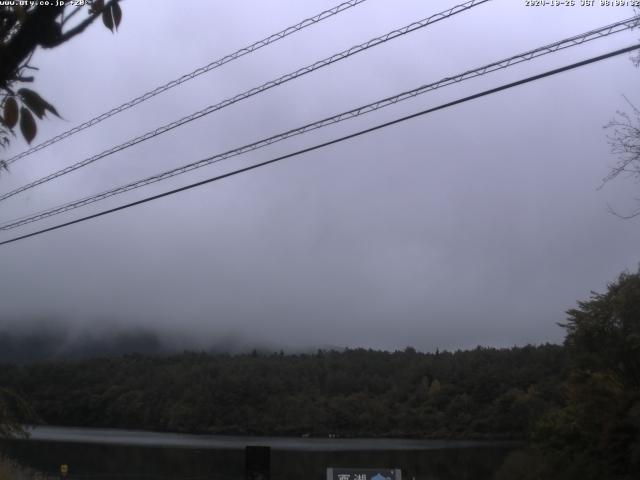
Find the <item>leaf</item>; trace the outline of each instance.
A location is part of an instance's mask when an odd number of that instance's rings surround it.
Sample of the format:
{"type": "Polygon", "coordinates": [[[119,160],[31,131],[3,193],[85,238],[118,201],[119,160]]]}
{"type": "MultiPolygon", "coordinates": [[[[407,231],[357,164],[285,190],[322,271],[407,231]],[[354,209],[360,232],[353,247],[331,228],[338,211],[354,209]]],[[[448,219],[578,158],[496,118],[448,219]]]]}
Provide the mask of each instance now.
{"type": "Polygon", "coordinates": [[[102,13],[102,20],[104,24],[107,28],[113,32],[114,32],[114,26],[111,9],[105,9],[102,13]]]}
{"type": "Polygon", "coordinates": [[[24,88],[21,88],[18,92],[23,101],[26,105],[32,111],[41,119],[48,110],[55,115],[60,118],[60,116],[55,108],[41,97],[39,94],[32,90],[24,88]]]}
{"type": "Polygon", "coordinates": [[[115,27],[116,31],[117,30],[121,22],[122,16],[122,12],[121,7],[120,7],[118,2],[116,2],[112,5],[111,9],[115,27]]]}
{"type": "Polygon", "coordinates": [[[35,137],[37,130],[36,124],[32,114],[27,108],[21,106],[20,113],[20,127],[22,134],[26,141],[30,144],[35,137]]]}
{"type": "Polygon", "coordinates": [[[26,106],[41,119],[44,115],[46,110],[45,101],[37,93],[27,89],[22,88],[17,92],[26,106]]]}
{"type": "Polygon", "coordinates": [[[95,0],[92,4],[90,8],[89,13],[92,14],[96,13],[100,11],[104,8],[104,0],[95,0]]]}
{"type": "Polygon", "coordinates": [[[9,128],[13,128],[16,124],[18,120],[18,116],[19,112],[17,103],[14,97],[10,97],[5,101],[4,110],[4,121],[5,125],[9,128]]]}

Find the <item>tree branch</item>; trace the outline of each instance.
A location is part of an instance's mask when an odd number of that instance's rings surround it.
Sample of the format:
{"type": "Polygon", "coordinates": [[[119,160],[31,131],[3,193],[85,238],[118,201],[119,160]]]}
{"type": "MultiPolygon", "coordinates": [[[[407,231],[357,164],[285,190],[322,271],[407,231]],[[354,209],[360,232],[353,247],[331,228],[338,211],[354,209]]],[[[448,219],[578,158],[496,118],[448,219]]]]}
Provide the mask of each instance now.
{"type": "Polygon", "coordinates": [[[26,19],[12,38],[4,45],[0,44],[0,87],[5,88],[12,77],[15,77],[20,67],[28,56],[39,46],[46,48],[52,48],[58,46],[84,31],[101,13],[120,0],[111,0],[73,28],[62,34],[62,25],[55,19],[64,12],[65,5],[56,6],[52,5],[36,7],[28,13],[26,19]]]}
{"type": "Polygon", "coordinates": [[[118,2],[120,0],[112,0],[106,3],[102,9],[96,11],[83,21],[71,29],[64,33],[59,37],[59,41],[53,44],[47,48],[51,48],[59,45],[69,40],[75,36],[83,32],[88,26],[92,24],[95,19],[99,16],[113,4],[118,2]]]}
{"type": "Polygon", "coordinates": [[[61,21],[61,25],[63,25],[67,22],[76,14],[82,9],[82,6],[77,6],[70,14],[64,17],[61,21]]]}
{"type": "Polygon", "coordinates": [[[3,45],[0,49],[0,85],[6,87],[8,79],[15,75],[21,65],[25,60],[38,46],[46,42],[54,33],[51,27],[56,25],[55,18],[62,12],[63,6],[44,6],[36,8],[30,13],[21,27],[7,44],[3,45]]]}
{"type": "Polygon", "coordinates": [[[624,215],[620,214],[613,209],[609,204],[607,204],[607,208],[609,212],[619,218],[627,220],[630,219],[640,216],[640,208],[636,209],[635,211],[628,215],[624,215]]]}

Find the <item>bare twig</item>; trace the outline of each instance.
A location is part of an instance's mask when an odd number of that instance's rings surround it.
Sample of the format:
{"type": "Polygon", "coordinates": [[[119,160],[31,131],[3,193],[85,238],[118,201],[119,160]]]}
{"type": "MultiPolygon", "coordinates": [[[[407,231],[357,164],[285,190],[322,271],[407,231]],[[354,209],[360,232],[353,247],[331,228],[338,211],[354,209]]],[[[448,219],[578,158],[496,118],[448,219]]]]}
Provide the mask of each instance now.
{"type": "MultiPolygon", "coordinates": [[[[616,211],[608,204],[607,203],[607,208],[609,212],[619,218],[627,220],[630,219],[635,218],[640,216],[640,207],[639,207],[634,211],[630,214],[626,215],[621,214],[616,211]]],[[[640,199],[636,199],[636,201],[640,201],[640,199]]]]}
{"type": "Polygon", "coordinates": [[[604,128],[613,130],[611,134],[607,135],[607,139],[611,149],[611,153],[615,154],[619,159],[618,163],[612,168],[610,172],[603,180],[600,189],[606,183],[624,172],[630,172],[639,173],[640,169],[640,110],[626,97],[624,97],[625,101],[630,105],[633,116],[626,112],[622,111],[617,111],[617,117],[611,120],[604,128]]]}
{"type": "Polygon", "coordinates": [[[64,24],[68,21],[83,8],[82,6],[78,6],[68,15],[63,17],[61,21],[61,25],[64,26],[64,24]]]}

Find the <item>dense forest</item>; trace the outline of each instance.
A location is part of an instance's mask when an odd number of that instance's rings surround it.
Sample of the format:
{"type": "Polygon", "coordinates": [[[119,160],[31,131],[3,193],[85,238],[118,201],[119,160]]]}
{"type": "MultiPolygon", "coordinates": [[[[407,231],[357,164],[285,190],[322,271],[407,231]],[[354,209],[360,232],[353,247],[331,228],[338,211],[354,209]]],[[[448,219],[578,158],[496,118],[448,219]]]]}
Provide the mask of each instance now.
{"type": "Polygon", "coordinates": [[[561,406],[564,397],[563,384],[567,374],[564,348],[553,345],[496,350],[481,347],[471,351],[420,353],[411,348],[393,353],[359,349],[294,355],[253,353],[244,355],[190,353],[168,356],[125,355],[121,357],[18,366],[6,365],[0,369],[0,384],[19,392],[29,400],[42,421],[50,424],[132,428],[169,431],[244,434],[374,436],[462,437],[522,437],[527,434],[534,420],[550,408],[561,406]]]}

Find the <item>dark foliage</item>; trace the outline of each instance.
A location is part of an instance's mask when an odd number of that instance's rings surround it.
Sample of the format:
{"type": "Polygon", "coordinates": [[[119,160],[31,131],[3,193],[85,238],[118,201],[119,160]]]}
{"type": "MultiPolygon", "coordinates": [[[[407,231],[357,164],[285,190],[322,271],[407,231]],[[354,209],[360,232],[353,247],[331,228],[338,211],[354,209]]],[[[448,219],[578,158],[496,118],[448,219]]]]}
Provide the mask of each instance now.
{"type": "Polygon", "coordinates": [[[46,423],[62,425],[133,428],[168,431],[284,435],[397,436],[475,438],[524,437],[541,414],[562,404],[565,369],[565,348],[555,345],[506,349],[478,348],[474,350],[423,354],[411,348],[393,353],[359,349],[295,355],[253,353],[244,355],[189,353],[160,357],[135,354],[117,358],[0,367],[0,384],[10,386],[31,400],[37,412],[46,423]]]}
{"type": "Polygon", "coordinates": [[[567,392],[567,406],[544,415],[536,427],[534,436],[538,449],[544,454],[548,468],[545,478],[580,479],[640,479],[640,271],[634,274],[623,273],[617,281],[609,285],[606,294],[593,293],[590,300],[578,303],[578,308],[568,311],[566,344],[570,367],[567,392]]]}
{"type": "MultiPolygon", "coordinates": [[[[23,137],[28,143],[32,142],[37,133],[37,125],[34,115],[41,121],[48,111],[59,117],[56,108],[34,91],[27,88],[15,88],[19,85],[33,82],[34,77],[26,74],[38,69],[30,65],[31,57],[38,48],[48,49],[58,47],[80,34],[100,16],[106,28],[113,32],[117,29],[122,19],[122,11],[118,0],[86,0],[86,2],[10,2],[3,2],[0,6],[0,148],[7,147],[15,134],[14,129],[18,125],[23,137]],[[85,16],[79,17],[75,15],[84,10],[85,16]]],[[[8,170],[6,161],[0,159],[0,169],[8,170]]]]}

